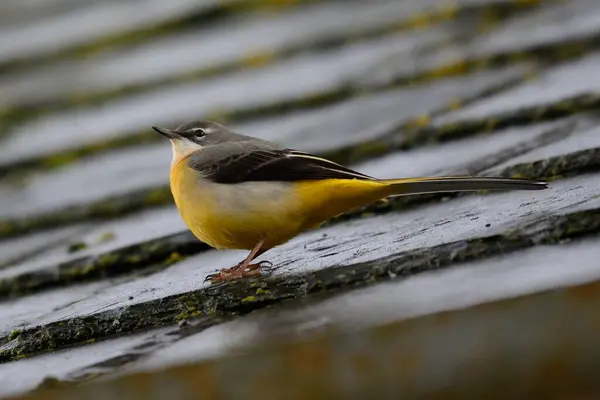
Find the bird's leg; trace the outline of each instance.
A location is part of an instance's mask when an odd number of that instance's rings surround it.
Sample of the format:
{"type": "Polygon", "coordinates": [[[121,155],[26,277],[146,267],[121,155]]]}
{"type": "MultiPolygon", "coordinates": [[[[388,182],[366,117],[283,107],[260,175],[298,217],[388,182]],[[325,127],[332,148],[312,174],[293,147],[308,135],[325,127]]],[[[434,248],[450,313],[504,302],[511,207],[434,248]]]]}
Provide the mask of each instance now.
{"type": "Polygon", "coordinates": [[[252,260],[259,255],[259,251],[260,251],[263,244],[264,244],[264,240],[261,240],[251,251],[247,257],[241,262],[231,269],[234,270],[241,270],[243,273],[248,268],[252,260]]]}
{"type": "Polygon", "coordinates": [[[265,264],[271,265],[271,263],[267,261],[251,264],[252,260],[264,252],[261,248],[265,240],[261,240],[252,250],[245,259],[232,268],[221,269],[220,273],[211,274],[206,277],[205,282],[209,280],[213,283],[232,280],[260,275],[261,269],[265,264]]]}

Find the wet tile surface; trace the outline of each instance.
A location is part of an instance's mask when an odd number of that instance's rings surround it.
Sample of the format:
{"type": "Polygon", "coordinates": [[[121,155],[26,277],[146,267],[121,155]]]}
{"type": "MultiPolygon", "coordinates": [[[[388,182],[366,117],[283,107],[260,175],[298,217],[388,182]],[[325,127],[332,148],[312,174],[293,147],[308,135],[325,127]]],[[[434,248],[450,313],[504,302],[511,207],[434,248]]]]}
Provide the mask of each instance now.
{"type": "Polygon", "coordinates": [[[221,66],[257,54],[275,54],[288,48],[352,33],[356,30],[370,30],[379,25],[388,25],[405,17],[415,7],[412,3],[399,7],[392,1],[382,1],[367,5],[356,2],[351,4],[327,3],[309,5],[280,14],[263,13],[235,16],[221,24],[198,27],[192,26],[182,32],[174,32],[157,40],[141,44],[132,49],[127,47],[94,57],[90,60],[81,60],[77,62],[63,62],[51,67],[43,66],[36,71],[21,72],[5,79],[1,91],[4,102],[23,103],[60,96],[70,92],[89,92],[151,82],[176,75],[221,66]],[[156,63],[156,55],[169,51],[170,56],[156,63]],[[309,24],[316,29],[305,29],[309,24]],[[35,88],[37,93],[32,93],[31,88],[35,88]]]}
{"type": "Polygon", "coordinates": [[[299,55],[295,58],[254,70],[244,70],[228,75],[194,83],[174,84],[166,88],[158,88],[147,93],[133,95],[117,99],[101,107],[92,107],[81,110],[68,110],[61,113],[49,115],[15,128],[6,141],[6,150],[0,157],[0,162],[6,162],[44,152],[48,152],[95,140],[101,137],[114,137],[121,134],[147,128],[147,121],[151,119],[153,124],[159,125],[192,118],[223,110],[233,110],[271,105],[284,100],[294,99],[331,92],[343,86],[355,75],[362,71],[373,61],[411,46],[405,42],[403,33],[350,45],[317,54],[299,55]],[[290,81],[288,75],[292,74],[298,78],[290,81]],[[33,141],[37,143],[35,147],[28,145],[33,141]]]}
{"type": "Polygon", "coordinates": [[[14,58],[21,58],[45,52],[52,52],[58,49],[92,41],[106,36],[113,35],[117,32],[130,31],[136,27],[141,27],[157,23],[166,19],[174,19],[186,14],[208,7],[216,2],[209,0],[198,1],[178,0],[168,3],[153,0],[145,2],[145,13],[139,13],[139,5],[136,1],[114,2],[92,2],[86,7],[76,7],[40,21],[36,21],[20,26],[9,26],[4,32],[0,32],[1,40],[0,45],[4,50],[0,61],[5,61],[14,58]],[[14,45],[19,42],[19,46],[14,45]]]}
{"type": "MultiPolygon", "coordinates": [[[[188,363],[219,362],[257,347],[313,340],[323,333],[368,335],[386,324],[404,323],[410,329],[422,317],[452,311],[464,316],[471,307],[534,296],[539,293],[598,282],[600,268],[597,264],[600,200],[600,140],[597,110],[600,100],[596,77],[600,59],[593,40],[600,31],[600,9],[593,0],[535,2],[466,0],[451,5],[437,1],[383,1],[367,6],[361,2],[310,1],[276,5],[272,2],[144,1],[145,13],[139,13],[140,2],[26,1],[0,4],[0,48],[0,153],[0,397],[27,392],[43,384],[89,382],[188,363]],[[237,264],[247,252],[209,250],[188,232],[168,192],[169,144],[151,136],[151,125],[172,125],[209,116],[248,134],[348,162],[362,172],[384,178],[453,174],[500,175],[550,181],[546,191],[401,197],[357,211],[301,235],[259,257],[276,265],[272,272],[253,280],[214,286],[203,282],[208,273],[237,264]]],[[[449,364],[430,359],[441,377],[452,375],[449,364]]],[[[471,332],[454,332],[467,341],[484,327],[475,324],[471,332]]],[[[453,334],[438,329],[444,341],[453,341],[453,334]]]]}
{"type": "Polygon", "coordinates": [[[290,337],[317,334],[327,329],[339,329],[343,331],[352,331],[440,312],[464,308],[505,298],[565,286],[572,286],[599,279],[600,275],[596,260],[600,252],[597,239],[589,240],[557,246],[545,246],[487,260],[457,266],[449,270],[437,273],[426,273],[403,281],[384,283],[303,306],[292,307],[274,311],[262,311],[250,316],[209,328],[200,333],[181,340],[156,352],[127,368],[131,370],[150,370],[164,366],[215,357],[262,341],[266,337],[290,337]],[[563,268],[571,261],[571,252],[575,252],[581,257],[577,268],[563,268]]]}
{"type": "Polygon", "coordinates": [[[591,93],[597,92],[600,87],[596,86],[592,77],[600,62],[600,54],[594,53],[583,58],[564,65],[560,65],[550,69],[546,72],[541,74],[530,83],[522,85],[512,90],[501,93],[485,101],[449,115],[440,117],[437,122],[441,124],[458,121],[464,119],[477,118],[530,106],[547,104],[560,101],[578,94],[591,93]]]}

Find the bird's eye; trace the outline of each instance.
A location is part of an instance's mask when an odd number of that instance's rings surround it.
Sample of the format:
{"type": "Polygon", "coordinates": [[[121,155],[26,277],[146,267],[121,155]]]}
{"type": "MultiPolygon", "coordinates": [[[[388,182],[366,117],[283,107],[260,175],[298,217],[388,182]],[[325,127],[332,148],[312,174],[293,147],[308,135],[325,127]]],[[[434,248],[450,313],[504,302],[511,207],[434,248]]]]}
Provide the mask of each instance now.
{"type": "Polygon", "coordinates": [[[206,133],[203,129],[199,128],[194,128],[192,131],[192,135],[197,139],[203,138],[206,134],[206,133]]]}

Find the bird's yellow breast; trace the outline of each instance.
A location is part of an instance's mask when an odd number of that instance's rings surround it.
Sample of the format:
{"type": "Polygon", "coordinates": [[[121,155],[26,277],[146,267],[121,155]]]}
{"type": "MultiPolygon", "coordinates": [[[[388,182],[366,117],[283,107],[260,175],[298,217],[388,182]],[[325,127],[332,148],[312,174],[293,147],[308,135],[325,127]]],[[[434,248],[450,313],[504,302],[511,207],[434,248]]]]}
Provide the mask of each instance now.
{"type": "Polygon", "coordinates": [[[184,221],[190,230],[202,241],[217,249],[252,249],[259,241],[264,239],[266,248],[280,244],[297,234],[301,222],[296,213],[300,208],[292,186],[286,183],[268,182],[255,182],[232,184],[214,183],[203,178],[183,161],[171,169],[171,189],[177,206],[184,221]]]}
{"type": "Polygon", "coordinates": [[[349,210],[377,200],[385,196],[385,185],[371,181],[331,179],[295,182],[250,182],[231,184],[215,183],[202,178],[197,172],[187,166],[187,160],[182,160],[172,166],[170,180],[172,193],[183,220],[196,237],[213,247],[220,249],[251,249],[261,240],[266,240],[263,247],[267,249],[284,243],[301,232],[319,225],[326,220],[349,210]]]}

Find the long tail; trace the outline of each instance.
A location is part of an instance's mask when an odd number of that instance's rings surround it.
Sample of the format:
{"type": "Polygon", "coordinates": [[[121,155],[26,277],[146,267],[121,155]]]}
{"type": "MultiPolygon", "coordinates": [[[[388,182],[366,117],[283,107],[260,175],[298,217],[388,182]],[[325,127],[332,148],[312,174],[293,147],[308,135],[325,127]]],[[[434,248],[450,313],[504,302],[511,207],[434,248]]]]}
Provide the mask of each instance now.
{"type": "Polygon", "coordinates": [[[388,183],[393,196],[448,192],[476,191],[485,190],[541,190],[549,188],[545,182],[541,182],[523,179],[491,177],[432,177],[401,179],[395,179],[383,180],[383,182],[388,183]]]}

